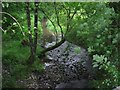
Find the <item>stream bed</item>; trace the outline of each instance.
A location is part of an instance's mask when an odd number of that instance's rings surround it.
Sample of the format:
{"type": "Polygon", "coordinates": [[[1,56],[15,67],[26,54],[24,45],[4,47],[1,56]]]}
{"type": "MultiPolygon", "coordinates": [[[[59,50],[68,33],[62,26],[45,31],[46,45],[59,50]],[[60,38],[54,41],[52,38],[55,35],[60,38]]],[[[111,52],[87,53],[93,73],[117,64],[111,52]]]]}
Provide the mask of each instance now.
{"type": "MultiPolygon", "coordinates": [[[[67,88],[87,88],[89,80],[91,80],[92,68],[92,62],[88,55],[88,53],[85,49],[70,43],[67,41],[65,41],[62,45],[57,48],[46,53],[46,56],[49,61],[50,62],[45,63],[45,69],[44,73],[40,74],[39,73],[35,73],[35,74],[37,78],[37,84],[38,84],[35,88],[67,88]],[[72,84],[75,86],[71,87],[71,85],[72,84]]],[[[51,45],[50,43],[49,45],[51,45]]]]}
{"type": "MultiPolygon", "coordinates": [[[[65,41],[62,45],[46,53],[46,57],[48,61],[44,63],[44,72],[40,73],[37,71],[33,71],[35,72],[31,73],[29,77],[23,81],[18,81],[18,83],[22,83],[23,84],[28,88],[32,88],[36,89],[41,88],[51,88],[57,90],[58,88],[62,88],[59,90],[62,90],[64,88],[88,88],[89,86],[89,81],[92,80],[92,61],[89,57],[88,52],[83,48],[70,43],[67,41],[65,41]]],[[[46,46],[48,47],[51,46],[52,43],[50,43],[46,46]]]]}

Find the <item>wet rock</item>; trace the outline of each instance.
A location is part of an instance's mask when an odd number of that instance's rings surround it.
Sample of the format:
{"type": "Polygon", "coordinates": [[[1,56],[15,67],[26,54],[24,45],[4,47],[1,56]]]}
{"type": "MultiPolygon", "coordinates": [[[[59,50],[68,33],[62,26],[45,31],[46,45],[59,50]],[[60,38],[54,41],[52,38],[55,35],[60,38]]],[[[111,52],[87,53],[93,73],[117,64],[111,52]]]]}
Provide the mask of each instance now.
{"type": "MultiPolygon", "coordinates": [[[[79,88],[85,88],[87,87],[87,79],[89,79],[90,75],[91,70],[92,72],[92,63],[88,55],[88,53],[84,48],[80,48],[80,47],[70,43],[66,41],[63,44],[57,48],[46,53],[47,58],[51,60],[50,62],[46,63],[45,64],[45,70],[44,74],[42,74],[38,76],[39,80],[38,79],[38,84],[40,88],[52,88],[54,89],[56,85],[56,88],[63,87],[74,88],[78,87],[79,88]],[[75,50],[77,50],[77,54],[75,51],[75,50]],[[81,51],[78,52],[78,50],[79,50],[81,51]],[[72,85],[73,87],[69,86],[72,85]],[[84,84],[85,82],[86,84],[84,84]],[[58,85],[59,84],[61,85],[58,85]]],[[[48,46],[49,48],[49,45],[48,46]]]]}
{"type": "Polygon", "coordinates": [[[79,80],[71,81],[67,83],[61,83],[57,85],[56,84],[55,90],[63,90],[65,88],[72,88],[70,89],[75,88],[73,89],[78,88],[88,88],[88,80],[82,79],[83,80],[79,80]]]}
{"type": "Polygon", "coordinates": [[[117,87],[112,90],[120,90],[120,86],[117,87]]]}
{"type": "MultiPolygon", "coordinates": [[[[52,58],[54,61],[53,61],[60,68],[63,67],[64,70],[64,72],[66,75],[72,76],[70,78],[72,77],[80,78],[82,76],[82,77],[86,77],[86,75],[88,75],[89,78],[89,76],[88,73],[92,72],[92,61],[90,59],[88,55],[88,52],[84,48],[81,48],[79,46],[77,46],[66,41],[63,44],[57,48],[53,50],[52,50],[47,53],[47,56],[48,58],[52,58]],[[77,53],[75,52],[75,49],[80,49],[80,52],[77,53]],[[80,72],[80,71],[83,71],[83,72],[80,72]],[[86,72],[84,72],[85,70],[86,72]],[[85,74],[85,73],[87,73],[87,74],[85,74]],[[85,76],[83,76],[83,75],[85,75],[85,76]],[[83,74],[83,75],[80,74],[83,74]],[[79,77],[78,77],[79,74],[79,77]],[[84,74],[83,73],[84,72],[84,74]],[[81,68],[82,67],[82,68],[81,68]]],[[[59,70],[59,69],[58,69],[59,70]]],[[[64,75],[63,76],[64,76],[64,75]]]]}

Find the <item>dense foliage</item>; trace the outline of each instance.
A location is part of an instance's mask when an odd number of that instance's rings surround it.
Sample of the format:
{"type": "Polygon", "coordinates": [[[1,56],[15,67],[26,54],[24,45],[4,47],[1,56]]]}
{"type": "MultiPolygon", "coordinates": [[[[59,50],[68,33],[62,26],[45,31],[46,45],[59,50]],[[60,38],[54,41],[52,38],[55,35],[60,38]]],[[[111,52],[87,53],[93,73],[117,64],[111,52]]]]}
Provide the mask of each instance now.
{"type": "MultiPolygon", "coordinates": [[[[100,88],[112,88],[116,86],[120,85],[120,81],[119,83],[120,77],[120,54],[119,56],[120,50],[120,25],[119,27],[120,21],[120,2],[116,3],[117,4],[113,3],[97,2],[99,3],[91,2],[87,2],[82,3],[78,2],[74,3],[67,2],[65,3],[39,3],[39,9],[38,18],[39,16],[38,25],[38,40],[41,38],[42,34],[41,26],[40,22],[42,19],[44,15],[49,19],[47,28],[48,27],[53,32],[58,34],[62,34],[66,40],[72,43],[85,48],[87,49],[89,53],[91,58],[93,59],[94,77],[95,79],[91,82],[93,83],[91,87],[100,88]]],[[[7,68],[8,71],[9,69],[10,74],[6,76],[5,74],[3,77],[3,87],[20,87],[16,82],[16,80],[26,78],[29,73],[34,70],[41,71],[39,72],[43,71],[43,66],[36,54],[36,59],[31,68],[27,64],[28,59],[30,54],[29,46],[23,46],[22,47],[21,42],[24,38],[28,40],[28,36],[29,32],[28,31],[26,14],[25,9],[25,3],[2,3],[3,10],[1,11],[6,12],[9,14],[3,13],[2,12],[3,18],[2,16],[3,40],[3,54],[2,52],[3,67],[7,68]],[[24,31],[25,35],[24,37],[23,33],[24,31]]],[[[34,34],[34,4],[30,2],[31,20],[31,26],[32,34],[34,34]]],[[[43,49],[38,45],[42,43],[38,43],[37,52],[38,54],[43,49]]],[[[80,50],[76,49],[76,53],[79,53],[80,50]]]]}

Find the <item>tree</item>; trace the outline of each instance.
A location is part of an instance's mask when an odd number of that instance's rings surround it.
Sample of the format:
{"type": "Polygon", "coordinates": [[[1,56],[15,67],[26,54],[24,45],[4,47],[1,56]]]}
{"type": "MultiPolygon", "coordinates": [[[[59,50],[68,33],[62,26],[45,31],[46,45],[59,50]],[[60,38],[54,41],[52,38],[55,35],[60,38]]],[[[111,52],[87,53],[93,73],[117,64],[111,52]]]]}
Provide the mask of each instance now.
{"type": "MultiPolygon", "coordinates": [[[[45,6],[49,5],[49,8],[46,8],[46,10],[42,7],[42,4],[41,6],[40,9],[42,12],[50,21],[54,27],[56,33],[56,37],[58,34],[57,33],[59,32],[57,30],[59,27],[61,34],[62,37],[61,37],[61,41],[57,42],[56,45],[52,46],[52,47],[50,47],[43,50],[43,51],[40,52],[40,54],[39,54],[39,58],[44,55],[46,52],[54,49],[60,46],[61,44],[65,42],[66,39],[66,35],[70,30],[72,28],[71,22],[72,22],[72,20],[77,12],[78,9],[79,9],[79,6],[77,6],[77,3],[74,3],[76,6],[75,7],[70,7],[72,4],[67,4],[67,3],[56,3],[55,1],[54,3],[45,3],[45,4],[43,4],[45,6]],[[65,25],[62,25],[63,24],[63,22],[62,23],[60,19],[62,16],[64,16],[64,18],[67,18],[67,19],[64,19],[64,23],[67,23],[65,25]],[[54,21],[51,20],[52,17],[49,16],[53,16],[53,17],[56,17],[54,21]],[[52,11],[48,10],[47,9],[52,8],[52,11]],[[50,15],[51,14],[51,12],[54,12],[54,14],[53,15],[50,15]],[[63,30],[63,26],[65,27],[66,30],[63,30]],[[63,12],[67,12],[63,14],[63,12]],[[60,15],[61,13],[62,15],[60,15]],[[56,23],[58,24],[56,25],[56,23]],[[72,9],[72,8],[74,8],[72,9]],[[57,29],[56,29],[57,28],[57,29]]],[[[57,37],[56,38],[57,38],[57,37]]]]}
{"type": "Polygon", "coordinates": [[[36,2],[34,2],[35,7],[34,14],[34,39],[32,36],[31,28],[31,24],[30,11],[30,7],[29,2],[26,2],[26,10],[27,22],[28,26],[29,38],[30,48],[31,54],[29,58],[29,64],[32,64],[34,62],[36,54],[37,42],[37,38],[38,34],[37,36],[38,32],[38,3],[36,2]]]}

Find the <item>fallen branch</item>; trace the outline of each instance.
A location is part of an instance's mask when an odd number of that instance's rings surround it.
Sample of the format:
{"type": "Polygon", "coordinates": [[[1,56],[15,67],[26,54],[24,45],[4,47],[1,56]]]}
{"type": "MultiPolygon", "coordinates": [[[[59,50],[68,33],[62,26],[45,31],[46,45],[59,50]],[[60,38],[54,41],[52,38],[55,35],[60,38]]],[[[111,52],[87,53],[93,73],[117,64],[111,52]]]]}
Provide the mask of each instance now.
{"type": "Polygon", "coordinates": [[[54,49],[58,47],[65,42],[65,38],[62,39],[62,40],[53,46],[47,48],[40,52],[41,53],[37,56],[40,58],[45,55],[45,53],[54,49]]]}

